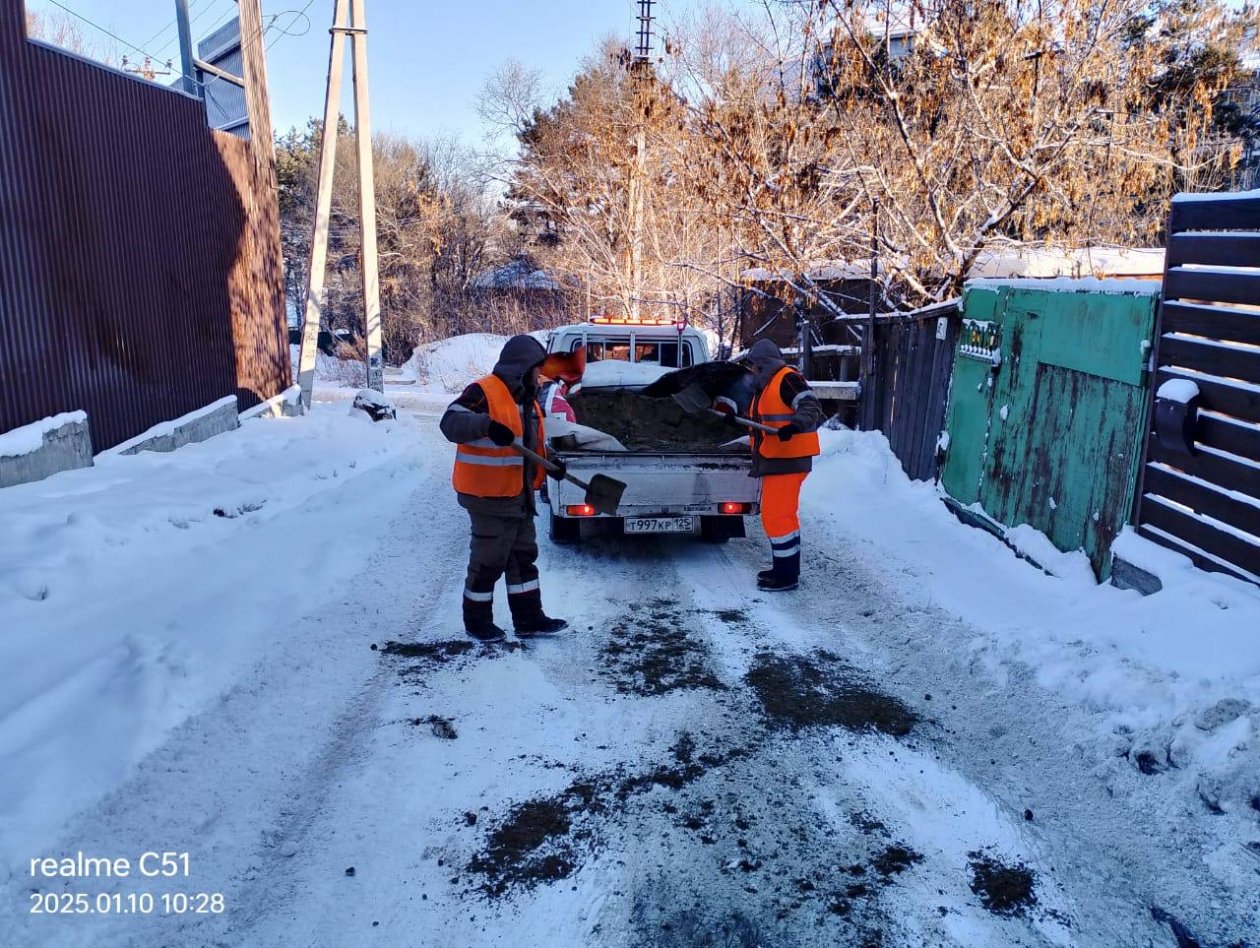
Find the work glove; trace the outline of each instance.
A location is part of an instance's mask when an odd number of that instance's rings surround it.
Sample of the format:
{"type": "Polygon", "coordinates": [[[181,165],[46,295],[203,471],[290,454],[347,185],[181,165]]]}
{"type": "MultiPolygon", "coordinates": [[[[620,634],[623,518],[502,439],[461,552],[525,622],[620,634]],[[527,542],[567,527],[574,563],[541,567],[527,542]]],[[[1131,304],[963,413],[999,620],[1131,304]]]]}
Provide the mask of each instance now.
{"type": "Polygon", "coordinates": [[[487,433],[490,440],[499,446],[504,447],[511,445],[515,439],[515,435],[510,427],[502,423],[492,419],[489,424],[488,432],[487,433]]]}
{"type": "Polygon", "coordinates": [[[557,481],[563,480],[567,472],[567,466],[563,461],[557,458],[547,458],[553,466],[554,464],[554,469],[547,469],[547,475],[557,481]]]}
{"type": "Polygon", "coordinates": [[[777,430],[777,436],[779,440],[785,442],[795,435],[801,433],[801,428],[794,423],[790,423],[777,430]]]}

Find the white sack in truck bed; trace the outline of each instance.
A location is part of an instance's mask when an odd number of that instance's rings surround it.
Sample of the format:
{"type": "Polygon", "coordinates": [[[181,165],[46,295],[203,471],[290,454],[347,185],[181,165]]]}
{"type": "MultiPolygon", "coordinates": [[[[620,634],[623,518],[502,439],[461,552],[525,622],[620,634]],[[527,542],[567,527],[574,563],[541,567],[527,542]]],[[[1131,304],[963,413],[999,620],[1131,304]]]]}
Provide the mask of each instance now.
{"type": "Polygon", "coordinates": [[[591,427],[551,416],[545,423],[546,434],[553,446],[565,450],[585,450],[605,452],[623,452],[628,449],[611,435],[591,427]]]}

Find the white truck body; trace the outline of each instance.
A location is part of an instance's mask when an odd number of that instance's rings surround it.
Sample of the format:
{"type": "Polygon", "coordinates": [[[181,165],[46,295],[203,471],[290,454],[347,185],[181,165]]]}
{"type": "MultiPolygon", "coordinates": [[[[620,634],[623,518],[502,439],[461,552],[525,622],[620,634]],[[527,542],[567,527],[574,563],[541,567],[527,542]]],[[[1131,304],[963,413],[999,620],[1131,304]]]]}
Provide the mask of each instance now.
{"type": "MultiPolygon", "coordinates": [[[[596,532],[635,534],[671,533],[697,536],[716,542],[745,535],[743,517],[759,513],[759,481],[749,477],[752,459],[747,446],[716,449],[642,450],[612,451],[557,448],[553,443],[551,450],[564,461],[571,473],[584,480],[598,472],[627,484],[617,516],[598,515],[585,506],[582,489],[568,482],[549,481],[548,494],[552,540],[560,543],[575,542],[596,532]]],[[[591,372],[589,366],[617,358],[630,364],[659,365],[663,372],[709,361],[709,348],[702,333],[687,327],[680,332],[673,324],[606,321],[560,327],[549,336],[548,351],[573,351],[579,344],[587,347],[588,377],[616,378],[617,373],[591,372]]],[[[628,369],[614,387],[634,390],[646,386],[645,375],[628,369]]],[[[584,376],[583,391],[589,390],[584,376]]]]}

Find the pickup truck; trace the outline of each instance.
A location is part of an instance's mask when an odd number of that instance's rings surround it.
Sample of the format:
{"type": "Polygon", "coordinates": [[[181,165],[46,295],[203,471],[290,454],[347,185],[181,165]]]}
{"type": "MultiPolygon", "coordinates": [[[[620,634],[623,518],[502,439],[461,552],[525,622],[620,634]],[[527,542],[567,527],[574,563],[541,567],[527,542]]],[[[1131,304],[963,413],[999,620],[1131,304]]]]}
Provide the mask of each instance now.
{"type": "MultiPolygon", "coordinates": [[[[594,443],[579,447],[571,436],[551,437],[549,447],[579,479],[600,472],[627,484],[618,516],[601,515],[585,504],[582,490],[565,481],[548,483],[549,535],[558,544],[574,543],[601,532],[617,535],[682,534],[717,543],[746,535],[744,517],[759,513],[759,482],[749,476],[752,460],[748,442],[723,419],[681,419],[678,438],[625,439],[626,450],[609,450],[594,443]]],[[[580,425],[616,435],[636,426],[625,414],[639,412],[667,413],[675,407],[666,398],[664,405],[631,395],[673,369],[693,367],[710,360],[707,342],[701,332],[666,321],[628,321],[604,317],[555,329],[548,338],[548,352],[570,352],[586,346],[586,369],[580,389],[569,400],[580,425]]]]}

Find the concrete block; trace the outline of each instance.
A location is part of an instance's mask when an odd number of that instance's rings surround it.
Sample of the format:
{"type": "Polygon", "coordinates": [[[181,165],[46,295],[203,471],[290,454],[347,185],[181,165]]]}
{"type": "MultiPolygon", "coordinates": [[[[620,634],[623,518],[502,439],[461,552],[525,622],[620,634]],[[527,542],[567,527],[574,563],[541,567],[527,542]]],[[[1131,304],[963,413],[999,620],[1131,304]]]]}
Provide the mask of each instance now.
{"type": "Polygon", "coordinates": [[[27,452],[11,456],[0,456],[0,488],[39,480],[61,471],[93,466],[93,458],[89,427],[85,416],[81,412],[66,416],[66,420],[55,427],[45,428],[42,433],[42,445],[27,452]]]}
{"type": "Polygon", "coordinates": [[[188,414],[174,421],[161,424],[113,450],[118,454],[131,455],[144,451],[170,452],[190,443],[204,440],[239,427],[239,415],[235,395],[224,398],[203,409],[188,414]]]}
{"type": "Polygon", "coordinates": [[[294,385],[283,392],[241,413],[240,421],[257,418],[297,417],[304,413],[301,397],[301,389],[299,385],[294,385]]]}
{"type": "Polygon", "coordinates": [[[1132,564],[1118,556],[1113,556],[1110,583],[1118,588],[1135,590],[1144,595],[1150,595],[1162,590],[1162,582],[1157,576],[1132,564]]]}

